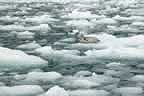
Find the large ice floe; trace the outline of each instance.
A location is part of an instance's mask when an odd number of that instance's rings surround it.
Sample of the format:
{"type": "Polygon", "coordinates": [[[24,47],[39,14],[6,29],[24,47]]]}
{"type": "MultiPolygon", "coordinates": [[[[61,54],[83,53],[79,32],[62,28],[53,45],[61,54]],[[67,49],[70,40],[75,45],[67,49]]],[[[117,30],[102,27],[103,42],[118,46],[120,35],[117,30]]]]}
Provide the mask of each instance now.
{"type": "Polygon", "coordinates": [[[43,47],[35,50],[36,54],[40,54],[38,55],[41,56],[43,58],[49,60],[47,61],[51,61],[55,64],[58,64],[58,66],[61,65],[70,65],[85,64],[91,64],[97,61],[98,60],[94,59],[93,60],[88,58],[87,56],[82,56],[78,55],[81,53],[79,51],[75,50],[60,50],[62,51],[58,50],[55,50],[50,48],[50,49],[47,47],[43,47]]]}
{"type": "Polygon", "coordinates": [[[0,96],[34,96],[39,95],[43,93],[44,93],[44,91],[40,86],[36,85],[21,85],[23,86],[19,86],[7,87],[6,86],[0,87],[0,96]]]}
{"type": "Polygon", "coordinates": [[[88,51],[85,53],[91,57],[99,59],[108,60],[115,60],[119,61],[117,60],[123,61],[128,60],[139,61],[143,61],[144,59],[144,55],[142,54],[144,51],[144,50],[139,49],[138,51],[136,48],[120,48],[118,49],[111,48],[107,49],[101,50],[96,51],[98,50],[88,51]]]}
{"type": "Polygon", "coordinates": [[[50,88],[47,92],[39,96],[69,96],[68,92],[63,88],[62,88],[58,86],[53,86],[55,87],[50,88]]]}
{"type": "Polygon", "coordinates": [[[136,96],[141,95],[143,93],[143,89],[140,87],[120,87],[122,88],[117,88],[114,90],[112,90],[116,93],[118,93],[122,95],[123,96],[131,96],[129,95],[136,96]]]}
{"type": "Polygon", "coordinates": [[[94,90],[90,89],[88,90],[79,90],[69,91],[70,96],[108,96],[109,94],[109,92],[102,90],[94,90]]]}
{"type": "Polygon", "coordinates": [[[14,50],[6,48],[0,47],[0,58],[1,56],[0,61],[0,71],[18,71],[22,70],[24,71],[28,71],[29,69],[42,68],[46,67],[48,65],[48,61],[46,61],[38,57],[30,55],[28,55],[23,52],[18,50],[14,50]]]}
{"type": "Polygon", "coordinates": [[[143,52],[144,52],[143,47],[143,35],[139,35],[130,37],[124,37],[118,38],[114,36],[107,34],[101,34],[97,35],[93,34],[94,35],[86,35],[88,36],[95,37],[99,39],[101,41],[97,43],[90,43],[88,44],[82,43],[68,44],[64,47],[68,50],[57,50],[50,48],[52,47],[47,46],[36,49],[35,52],[41,56],[41,57],[51,61],[51,58],[54,62],[58,62],[60,64],[81,64],[86,63],[90,64],[95,63],[100,60],[117,61],[144,61],[144,57],[143,52]],[[84,52],[85,56],[80,56],[80,52],[79,51],[86,51],[84,52]],[[78,51],[76,50],[80,50],[78,51]],[[134,41],[136,42],[133,42],[134,41]]]}
{"type": "Polygon", "coordinates": [[[73,89],[71,90],[78,89],[85,89],[96,88],[101,85],[100,84],[99,82],[95,82],[88,80],[86,79],[88,78],[80,78],[72,76],[66,76],[60,80],[59,83],[60,85],[67,89],[73,89]]]}
{"type": "Polygon", "coordinates": [[[39,81],[48,82],[52,82],[63,77],[62,76],[60,73],[54,72],[31,72],[27,74],[26,79],[26,80],[35,81],[39,81]]]}

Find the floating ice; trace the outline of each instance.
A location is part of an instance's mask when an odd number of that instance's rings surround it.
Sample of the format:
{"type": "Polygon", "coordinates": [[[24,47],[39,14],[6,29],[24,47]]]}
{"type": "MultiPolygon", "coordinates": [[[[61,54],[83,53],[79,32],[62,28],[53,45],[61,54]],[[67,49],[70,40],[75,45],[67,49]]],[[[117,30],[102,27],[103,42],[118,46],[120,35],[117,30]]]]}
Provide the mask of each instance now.
{"type": "Polygon", "coordinates": [[[122,61],[129,60],[138,61],[142,61],[144,60],[144,56],[143,54],[144,50],[143,49],[131,48],[110,48],[102,50],[98,50],[88,51],[84,53],[88,55],[86,56],[88,56],[99,59],[106,60],[118,60],[122,61]]]}
{"type": "Polygon", "coordinates": [[[28,39],[26,40],[30,39],[33,39],[35,34],[31,32],[27,31],[23,32],[20,32],[16,34],[17,38],[20,39],[28,39]]]}
{"type": "Polygon", "coordinates": [[[69,95],[65,89],[58,86],[55,86],[51,88],[44,94],[41,96],[69,96],[69,95]]]}
{"type": "Polygon", "coordinates": [[[120,87],[122,88],[117,88],[113,90],[116,94],[117,93],[124,95],[136,95],[136,96],[143,93],[143,89],[140,87],[120,87]]]}
{"type": "Polygon", "coordinates": [[[90,11],[84,12],[80,12],[76,10],[72,11],[74,12],[67,14],[69,15],[62,16],[65,18],[78,19],[92,19],[97,17],[97,15],[93,14],[92,15],[90,11]]]}
{"type": "Polygon", "coordinates": [[[49,82],[53,82],[58,79],[62,78],[62,75],[60,73],[54,72],[31,72],[27,74],[26,79],[28,81],[38,81],[49,82]]]}
{"type": "Polygon", "coordinates": [[[47,66],[48,62],[38,57],[30,55],[28,55],[23,52],[18,50],[14,50],[6,48],[0,47],[0,58],[1,56],[0,61],[0,71],[21,71],[19,70],[27,71],[31,69],[39,68],[43,68],[47,66]]]}
{"type": "Polygon", "coordinates": [[[33,50],[41,47],[38,43],[34,42],[30,42],[32,43],[21,44],[23,45],[19,45],[15,48],[22,50],[31,50],[32,51],[33,50]]]}
{"type": "Polygon", "coordinates": [[[40,86],[36,85],[21,85],[21,86],[7,87],[4,86],[0,87],[0,96],[34,96],[39,95],[43,93],[44,93],[44,91],[40,86]]]}
{"type": "Polygon", "coordinates": [[[128,80],[132,81],[139,82],[144,82],[144,75],[136,75],[132,77],[128,80]]]}
{"type": "Polygon", "coordinates": [[[97,20],[93,23],[97,24],[101,24],[112,25],[117,25],[118,24],[116,20],[109,18],[105,18],[103,19],[97,20]]]}
{"type": "Polygon", "coordinates": [[[58,21],[58,20],[54,18],[50,15],[44,15],[40,16],[35,16],[30,18],[26,18],[25,21],[26,22],[30,22],[38,24],[43,24],[52,23],[58,21]]]}
{"type": "Polygon", "coordinates": [[[78,89],[80,90],[69,91],[70,96],[108,96],[109,94],[109,92],[102,90],[90,90],[92,89],[86,90],[82,90],[78,89]]]}

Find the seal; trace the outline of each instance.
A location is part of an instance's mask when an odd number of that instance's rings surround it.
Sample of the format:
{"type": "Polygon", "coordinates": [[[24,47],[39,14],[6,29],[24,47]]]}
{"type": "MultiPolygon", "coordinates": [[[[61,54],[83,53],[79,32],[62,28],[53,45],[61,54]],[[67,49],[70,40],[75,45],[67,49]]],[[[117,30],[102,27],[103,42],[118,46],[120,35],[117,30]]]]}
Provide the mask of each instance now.
{"type": "Polygon", "coordinates": [[[97,43],[101,41],[95,37],[85,36],[82,34],[78,32],[78,33],[75,34],[76,42],[81,43],[97,43]]]}

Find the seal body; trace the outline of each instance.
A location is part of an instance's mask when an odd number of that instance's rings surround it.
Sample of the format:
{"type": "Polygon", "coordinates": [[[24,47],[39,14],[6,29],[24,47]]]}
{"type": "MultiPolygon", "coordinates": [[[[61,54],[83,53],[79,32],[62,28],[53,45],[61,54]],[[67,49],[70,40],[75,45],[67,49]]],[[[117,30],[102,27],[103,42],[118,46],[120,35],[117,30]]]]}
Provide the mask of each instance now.
{"type": "Polygon", "coordinates": [[[79,38],[79,43],[97,43],[101,41],[99,40],[95,37],[83,37],[79,38]]]}
{"type": "Polygon", "coordinates": [[[80,43],[97,43],[101,41],[95,37],[85,36],[82,34],[78,33],[77,32],[75,37],[77,42],[80,43]]]}

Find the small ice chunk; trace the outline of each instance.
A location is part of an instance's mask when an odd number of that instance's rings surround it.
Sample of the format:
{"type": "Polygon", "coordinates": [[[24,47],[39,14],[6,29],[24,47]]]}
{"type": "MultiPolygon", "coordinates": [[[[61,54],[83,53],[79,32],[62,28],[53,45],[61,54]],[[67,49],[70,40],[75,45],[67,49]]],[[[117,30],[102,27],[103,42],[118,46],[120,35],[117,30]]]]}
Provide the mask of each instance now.
{"type": "Polygon", "coordinates": [[[65,89],[58,86],[55,86],[51,88],[43,95],[46,96],[69,96],[69,95],[65,89]]]}

